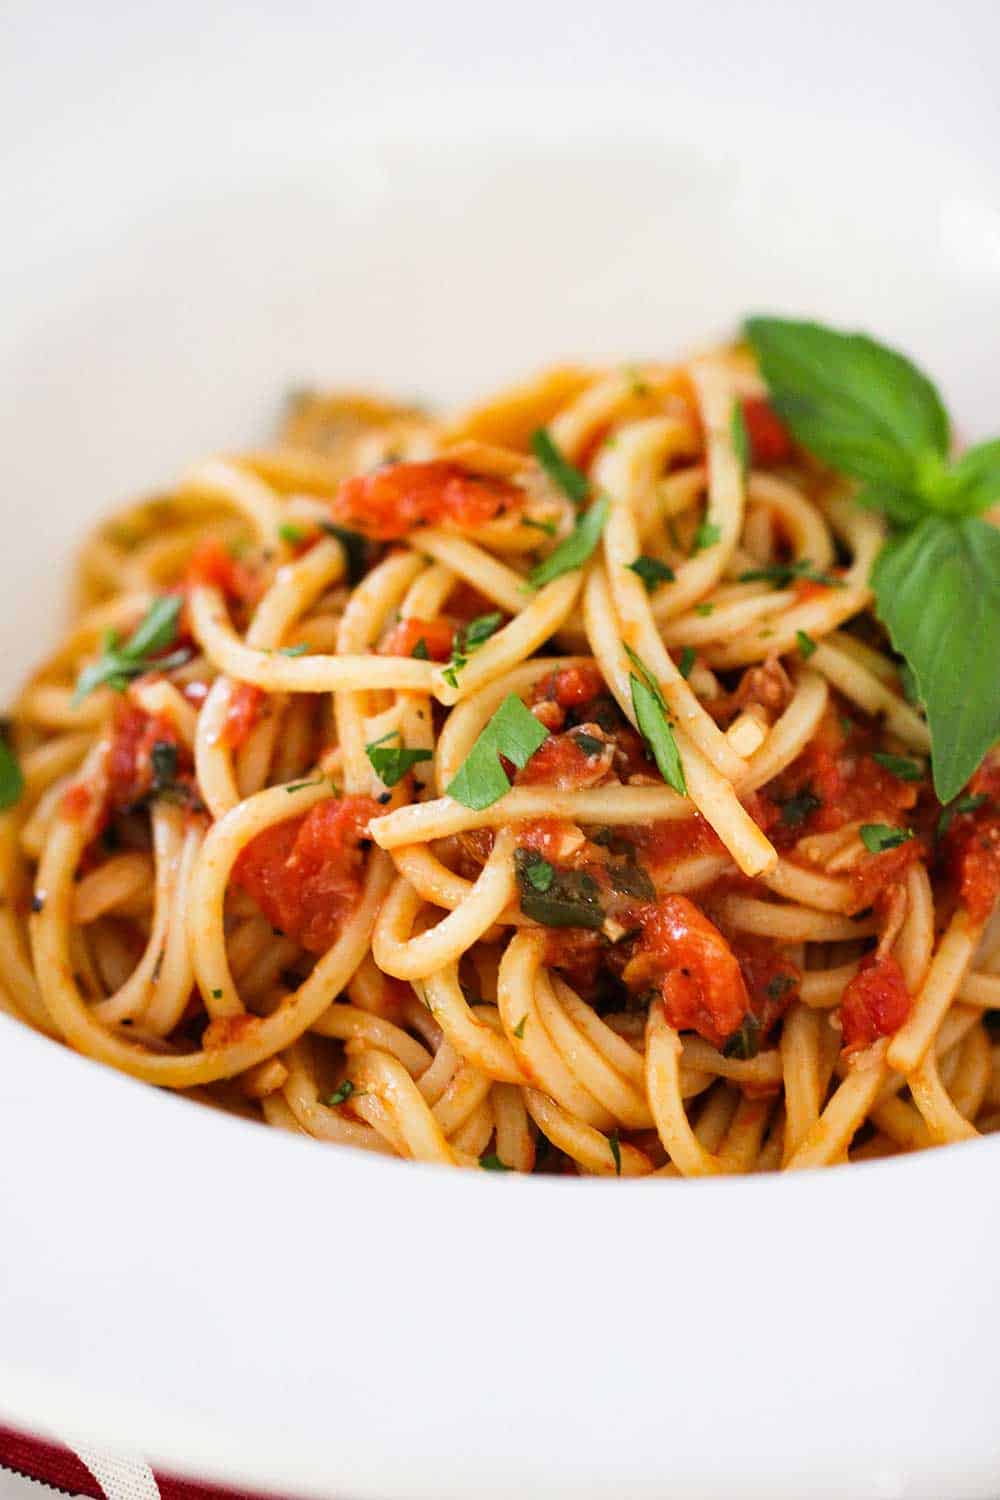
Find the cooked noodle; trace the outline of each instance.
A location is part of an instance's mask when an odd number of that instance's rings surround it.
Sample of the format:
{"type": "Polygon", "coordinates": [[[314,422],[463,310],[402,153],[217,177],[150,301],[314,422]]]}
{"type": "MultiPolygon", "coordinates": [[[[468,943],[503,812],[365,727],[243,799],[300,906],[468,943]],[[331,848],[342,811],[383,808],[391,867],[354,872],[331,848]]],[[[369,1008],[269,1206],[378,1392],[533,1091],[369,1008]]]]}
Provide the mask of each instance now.
{"type": "MultiPolygon", "coordinates": [[[[1000,928],[991,887],[971,884],[963,861],[992,809],[956,813],[942,838],[927,763],[929,734],[870,610],[869,572],[885,535],[879,518],[854,504],[849,486],[793,446],[764,403],[763,385],[744,350],[725,350],[677,367],[555,371],[444,421],[365,397],[301,397],[274,448],[208,463],[102,525],[82,550],[75,622],[15,705],[10,736],[25,778],[21,799],[0,817],[0,1004],[14,1016],[133,1076],[315,1138],[420,1161],[606,1175],[705,1175],[833,1164],[966,1139],[1000,1120],[1000,1072],[987,1021],[1000,1006],[1000,928]],[[519,760],[500,744],[511,790],[484,806],[446,793],[513,694],[547,738],[519,760]],[[602,534],[590,557],[545,579],[545,560],[580,524],[573,498],[530,441],[544,427],[553,452],[590,478],[585,504],[608,506],[602,534]],[[678,761],[669,786],[638,713],[637,677],[678,761]],[[143,658],[126,656],[139,622],[174,598],[173,622],[143,658]],[[746,474],[733,435],[734,402],[743,410],[754,453],[746,474]],[[81,673],[111,662],[90,692],[75,691],[81,673]],[[880,852],[864,830],[890,831],[880,852]]],[[[998,770],[989,757],[977,784],[995,794],[998,770]]]]}

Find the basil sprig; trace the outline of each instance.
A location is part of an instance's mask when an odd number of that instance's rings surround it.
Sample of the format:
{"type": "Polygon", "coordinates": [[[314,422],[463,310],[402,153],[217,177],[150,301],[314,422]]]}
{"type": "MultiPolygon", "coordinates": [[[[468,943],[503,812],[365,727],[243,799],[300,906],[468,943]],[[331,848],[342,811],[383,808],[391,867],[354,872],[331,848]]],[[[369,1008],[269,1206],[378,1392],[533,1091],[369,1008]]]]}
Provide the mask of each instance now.
{"type": "Polygon", "coordinates": [[[954,799],[1000,735],[1000,689],[995,666],[1000,657],[1000,531],[976,514],[1000,501],[1000,439],[980,444],[952,462],[949,455],[951,432],[948,414],[933,382],[902,355],[861,334],[844,334],[814,323],[753,316],[745,325],[776,411],[805,449],[861,483],[858,502],[882,510],[895,529],[872,569],[877,612],[915,681],[918,700],[924,705],[931,737],[934,787],[942,803],[954,799]]]}
{"type": "Polygon", "coordinates": [[[78,678],[72,702],[75,707],[92,691],[105,685],[123,693],[132,679],[154,668],[166,672],[186,663],[192,654],[185,647],[166,656],[160,655],[177,640],[178,622],[184,600],[178,595],[164,595],[155,600],[128,640],[123,643],[115,630],[106,630],[102,642],[102,655],[82,670],[78,678]]]}

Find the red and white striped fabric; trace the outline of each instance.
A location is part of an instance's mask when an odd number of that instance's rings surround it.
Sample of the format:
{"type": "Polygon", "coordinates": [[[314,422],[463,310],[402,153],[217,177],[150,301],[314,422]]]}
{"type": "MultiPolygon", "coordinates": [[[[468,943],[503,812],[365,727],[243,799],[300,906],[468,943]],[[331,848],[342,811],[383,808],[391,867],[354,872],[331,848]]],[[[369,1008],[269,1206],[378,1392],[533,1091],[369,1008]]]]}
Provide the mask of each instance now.
{"type": "Polygon", "coordinates": [[[22,1481],[35,1481],[63,1493],[92,1500],[280,1500],[280,1497],[193,1481],[154,1470],[142,1460],[111,1455],[80,1446],[72,1449],[53,1438],[28,1435],[0,1425],[0,1500],[39,1500],[36,1486],[22,1481]]]}

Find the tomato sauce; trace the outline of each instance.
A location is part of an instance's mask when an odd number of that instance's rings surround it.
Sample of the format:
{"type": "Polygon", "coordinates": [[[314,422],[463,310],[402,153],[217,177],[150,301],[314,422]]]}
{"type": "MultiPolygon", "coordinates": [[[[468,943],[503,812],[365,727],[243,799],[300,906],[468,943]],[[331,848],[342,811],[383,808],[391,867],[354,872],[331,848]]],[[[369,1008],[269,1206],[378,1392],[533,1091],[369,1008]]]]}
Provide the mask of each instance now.
{"type": "Polygon", "coordinates": [[[878,956],[872,954],[863,959],[858,972],[845,988],[840,1007],[840,1016],[845,1050],[849,1052],[865,1048],[883,1037],[894,1034],[909,1016],[912,1002],[898,963],[891,955],[878,956]]]}
{"type": "Polygon", "coordinates": [[[165,744],[179,750],[180,740],[171,719],[161,715],[151,715],[127,702],[117,710],[106,766],[108,811],[123,811],[133,806],[152,789],[154,776],[152,754],[155,744],[165,744]]]}
{"type": "Polygon", "coordinates": [[[959,900],[975,921],[984,921],[989,917],[1000,893],[1000,807],[994,803],[988,803],[967,814],[955,814],[946,836],[946,862],[959,900]]]}
{"type": "Polygon", "coordinates": [[[369,820],[383,811],[373,798],[349,795],[320,802],[305,815],[269,826],[248,843],[238,857],[233,870],[233,881],[249,893],[275,928],[293,938],[309,951],[320,954],[330,947],[360,899],[369,820]]]}
{"type": "Polygon", "coordinates": [[[593,752],[581,747],[576,732],[550,735],[517,774],[516,781],[518,785],[532,785],[545,784],[561,790],[571,790],[594,786],[607,779],[613,756],[613,747],[602,740],[602,750],[593,752]]]}
{"type": "Polygon", "coordinates": [[[470,531],[521,505],[522,493],[511,484],[495,477],[470,474],[454,463],[437,460],[420,463],[399,463],[382,467],[369,474],[355,476],[344,481],[331,502],[332,519],[376,541],[398,540],[418,526],[449,523],[470,531]]]}
{"type": "Polygon", "coordinates": [[[424,643],[427,659],[437,661],[445,661],[450,658],[454,636],[453,627],[444,619],[424,620],[411,617],[400,621],[389,631],[378,648],[379,654],[384,655],[412,657],[420,642],[424,643]]]}
{"type": "Polygon", "coordinates": [[[209,536],[199,543],[190,560],[185,574],[184,585],[188,588],[197,585],[217,587],[230,602],[254,602],[259,597],[260,585],[252,572],[234,557],[217,537],[209,536]]]}
{"type": "Polygon", "coordinates": [[[859,861],[849,872],[849,878],[855,893],[855,900],[851,910],[856,912],[864,910],[871,906],[893,886],[901,882],[909,866],[925,856],[926,851],[923,841],[917,838],[911,838],[904,843],[878,854],[868,855],[859,861]]]}

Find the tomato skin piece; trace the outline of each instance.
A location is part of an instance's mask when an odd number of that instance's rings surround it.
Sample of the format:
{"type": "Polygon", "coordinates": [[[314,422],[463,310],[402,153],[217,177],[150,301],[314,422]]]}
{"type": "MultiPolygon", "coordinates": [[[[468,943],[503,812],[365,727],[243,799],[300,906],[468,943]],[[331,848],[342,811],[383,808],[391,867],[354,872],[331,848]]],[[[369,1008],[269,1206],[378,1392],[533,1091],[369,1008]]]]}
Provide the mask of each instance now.
{"type": "Polygon", "coordinates": [[[331,945],[360,898],[364,868],[364,850],[369,820],[383,811],[376,801],[363,795],[323,800],[302,817],[288,819],[265,829],[246,845],[235,862],[232,879],[252,896],[273,926],[312,953],[324,953],[331,945]]]}
{"type": "Polygon", "coordinates": [[[745,398],[742,404],[744,420],[750,442],[752,461],[757,466],[766,467],[778,464],[790,458],[792,454],[792,442],[789,432],[765,397],[745,398]]]}
{"type": "Polygon", "coordinates": [[[574,732],[550,735],[517,774],[517,785],[542,784],[563,790],[574,790],[593,786],[606,779],[609,773],[613,747],[608,743],[605,753],[588,754],[579,744],[574,732]]]}
{"type": "Polygon", "coordinates": [[[513,485],[494,477],[469,474],[456,464],[438,460],[387,465],[368,474],[354,476],[344,481],[330,503],[333,520],[377,541],[400,540],[417,526],[448,522],[470,531],[495,519],[499,513],[520,504],[521,494],[513,485]]]}
{"type": "Polygon", "coordinates": [[[686,897],[669,893],[642,911],[641,930],[634,955],[623,976],[629,989],[640,990],[658,985],[668,1021],[677,1030],[693,1030],[719,1048],[740,1026],[750,1007],[749,994],[738,959],[718,928],[686,897]]]}
{"type": "Polygon", "coordinates": [[[561,668],[538,680],[533,687],[530,700],[532,705],[551,700],[564,709],[578,707],[588,703],[607,692],[602,674],[595,664],[584,664],[561,668]]]}
{"type": "Polygon", "coordinates": [[[251,683],[237,682],[231,689],[220,738],[222,744],[234,751],[241,748],[258,722],[265,695],[262,689],[251,683]]]}
{"type": "Polygon", "coordinates": [[[412,657],[415,649],[422,640],[425,645],[428,660],[445,661],[450,658],[454,636],[453,627],[443,619],[425,620],[410,617],[400,621],[390,630],[378,648],[378,654],[385,655],[412,657]]]}
{"type": "Polygon", "coordinates": [[[905,1021],[913,1004],[896,958],[887,954],[880,957],[873,953],[863,958],[858,972],[845,988],[840,1007],[840,1016],[845,1051],[852,1052],[868,1047],[883,1037],[893,1035],[905,1021]]]}
{"type": "Polygon", "coordinates": [[[910,865],[918,861],[926,853],[922,839],[912,838],[902,844],[881,853],[864,857],[849,872],[849,879],[856,895],[852,911],[861,911],[873,905],[883,893],[903,880],[910,865]]]}
{"type": "Polygon", "coordinates": [[[252,573],[232,555],[217,537],[208,536],[199,543],[189,561],[184,580],[186,588],[198,585],[217,587],[230,602],[252,602],[259,596],[259,586],[252,573]]]}

